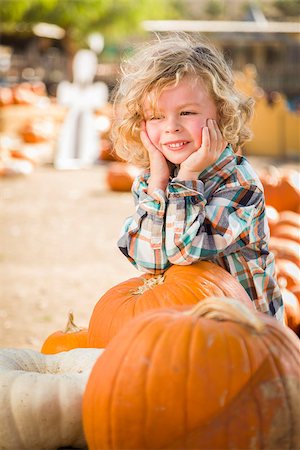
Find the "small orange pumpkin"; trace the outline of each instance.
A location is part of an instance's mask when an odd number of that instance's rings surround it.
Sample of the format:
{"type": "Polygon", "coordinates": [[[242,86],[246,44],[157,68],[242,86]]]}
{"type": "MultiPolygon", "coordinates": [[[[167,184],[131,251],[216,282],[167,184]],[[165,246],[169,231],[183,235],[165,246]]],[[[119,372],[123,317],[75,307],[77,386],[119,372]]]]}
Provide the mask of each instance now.
{"type": "Polygon", "coordinates": [[[291,225],[283,224],[279,224],[273,229],[272,236],[281,237],[279,238],[289,239],[296,242],[300,244],[300,226],[299,228],[291,225]]]}
{"type": "Polygon", "coordinates": [[[108,167],[106,177],[106,181],[109,188],[113,191],[125,192],[130,191],[134,180],[141,170],[131,164],[123,162],[111,162],[108,167]]]}
{"type": "Polygon", "coordinates": [[[298,422],[300,413],[299,392],[300,355],[298,338],[293,332],[268,315],[252,311],[238,301],[222,298],[208,298],[199,303],[195,307],[183,312],[172,309],[158,309],[142,314],[130,322],[111,342],[93,366],[83,398],[83,424],[89,450],[152,449],[235,449],[239,450],[297,448],[300,441],[300,429],[298,422]]]}
{"type": "Polygon", "coordinates": [[[272,235],[272,231],[277,224],[278,224],[279,218],[279,214],[277,210],[272,206],[270,205],[266,205],[265,210],[266,208],[266,214],[270,230],[270,231],[272,235]]]}
{"type": "Polygon", "coordinates": [[[291,289],[294,286],[299,284],[300,282],[300,267],[299,267],[293,262],[285,259],[277,258],[276,261],[276,275],[278,279],[280,285],[287,288],[287,289],[291,289]]]}
{"type": "Polygon", "coordinates": [[[280,237],[272,236],[269,242],[269,247],[273,254],[274,254],[275,258],[279,258],[289,260],[295,263],[300,268],[300,244],[296,242],[289,239],[280,237]]]}
{"type": "Polygon", "coordinates": [[[289,225],[294,226],[300,228],[300,214],[296,212],[287,210],[280,212],[279,215],[278,223],[279,223],[282,225],[289,225]]]}
{"type": "Polygon", "coordinates": [[[202,261],[198,263],[186,266],[173,265],[161,275],[155,276],[148,274],[129,279],[109,289],[100,299],[95,306],[91,316],[88,331],[88,347],[105,348],[109,342],[127,322],[137,315],[150,309],[173,306],[192,305],[210,296],[226,296],[241,299],[239,300],[253,309],[253,305],[245,290],[231,274],[216,264],[206,261],[202,261]]]}
{"type": "Polygon", "coordinates": [[[282,293],[284,308],[284,317],[286,325],[290,328],[300,337],[300,306],[297,298],[295,294],[287,289],[283,288],[285,289],[281,289],[282,293]]]}
{"type": "Polygon", "coordinates": [[[54,354],[65,351],[68,351],[75,348],[87,348],[87,328],[82,328],[75,325],[74,320],[74,316],[72,312],[69,312],[68,320],[65,331],[57,331],[48,336],[44,343],[41,349],[41,353],[48,354],[54,354]]]}
{"type": "Polygon", "coordinates": [[[290,287],[290,291],[295,295],[298,301],[298,302],[300,306],[300,281],[299,283],[294,285],[290,287]]]}

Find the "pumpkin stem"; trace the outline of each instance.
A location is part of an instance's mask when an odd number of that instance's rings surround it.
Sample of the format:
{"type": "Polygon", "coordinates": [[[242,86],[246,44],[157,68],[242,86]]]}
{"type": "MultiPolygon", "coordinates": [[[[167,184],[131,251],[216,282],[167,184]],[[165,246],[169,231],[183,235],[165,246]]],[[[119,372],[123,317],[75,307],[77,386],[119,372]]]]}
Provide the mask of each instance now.
{"type": "Polygon", "coordinates": [[[150,279],[144,279],[144,284],[134,289],[130,290],[130,293],[134,295],[141,295],[146,292],[146,291],[154,288],[158,285],[160,285],[164,283],[164,276],[162,275],[157,275],[159,276],[148,278],[150,279]]]}
{"type": "Polygon", "coordinates": [[[255,332],[261,334],[265,326],[265,325],[256,313],[237,300],[231,298],[221,297],[209,297],[198,303],[190,310],[183,312],[183,314],[190,315],[194,315],[198,317],[203,317],[219,321],[232,321],[251,328],[255,332]]]}
{"type": "Polygon", "coordinates": [[[68,315],[68,320],[64,333],[73,333],[82,331],[82,328],[78,327],[74,322],[74,315],[72,311],[70,311],[68,315]]]}

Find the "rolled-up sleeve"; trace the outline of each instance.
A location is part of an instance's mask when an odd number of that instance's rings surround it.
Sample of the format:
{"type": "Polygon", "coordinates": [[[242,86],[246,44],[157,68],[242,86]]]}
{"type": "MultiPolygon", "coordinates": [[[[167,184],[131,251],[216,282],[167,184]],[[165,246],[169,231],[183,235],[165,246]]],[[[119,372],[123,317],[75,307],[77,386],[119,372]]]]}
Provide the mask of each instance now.
{"type": "Polygon", "coordinates": [[[159,189],[155,190],[152,195],[147,194],[147,177],[143,176],[139,176],[135,181],[133,185],[132,192],[135,204],[135,212],[132,216],[127,218],[122,229],[120,237],[118,241],[118,246],[122,252],[137,269],[155,274],[164,271],[170,264],[167,258],[165,248],[165,224],[166,196],[165,192],[159,189]]]}

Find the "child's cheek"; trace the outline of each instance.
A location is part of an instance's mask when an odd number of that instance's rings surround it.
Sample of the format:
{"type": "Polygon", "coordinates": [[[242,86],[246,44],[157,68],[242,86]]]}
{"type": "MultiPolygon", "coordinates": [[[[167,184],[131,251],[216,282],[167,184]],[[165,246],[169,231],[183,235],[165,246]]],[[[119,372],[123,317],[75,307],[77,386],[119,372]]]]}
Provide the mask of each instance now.
{"type": "Polygon", "coordinates": [[[146,122],[146,130],[149,138],[153,145],[154,144],[156,147],[159,140],[159,134],[156,129],[153,125],[152,123],[146,122]]]}

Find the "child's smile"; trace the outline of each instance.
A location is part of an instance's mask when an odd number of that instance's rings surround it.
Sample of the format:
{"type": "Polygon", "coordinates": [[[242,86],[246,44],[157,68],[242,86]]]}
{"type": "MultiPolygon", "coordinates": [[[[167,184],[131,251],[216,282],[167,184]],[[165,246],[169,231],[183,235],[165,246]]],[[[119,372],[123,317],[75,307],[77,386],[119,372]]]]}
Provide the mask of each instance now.
{"type": "Polygon", "coordinates": [[[146,129],[149,137],[154,146],[160,150],[167,160],[175,164],[181,164],[187,157],[200,148],[202,141],[202,128],[207,125],[207,119],[217,119],[217,109],[214,100],[208,92],[202,80],[192,78],[189,75],[180,81],[177,85],[168,87],[163,90],[156,102],[156,109],[154,112],[150,97],[146,99],[144,107],[144,112],[146,124],[146,129]]]}

